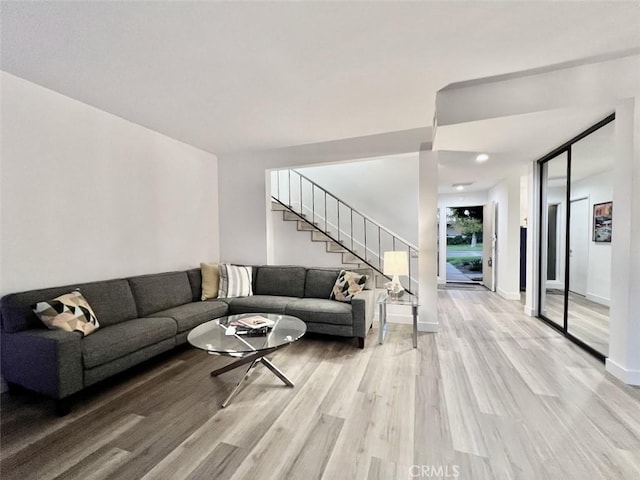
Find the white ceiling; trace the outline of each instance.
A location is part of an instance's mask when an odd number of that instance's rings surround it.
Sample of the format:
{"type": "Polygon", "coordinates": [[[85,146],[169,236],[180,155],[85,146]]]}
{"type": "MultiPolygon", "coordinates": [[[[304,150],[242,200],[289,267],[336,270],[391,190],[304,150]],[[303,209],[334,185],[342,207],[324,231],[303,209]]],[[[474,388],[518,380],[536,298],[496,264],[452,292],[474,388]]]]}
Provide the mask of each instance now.
{"type": "Polygon", "coordinates": [[[438,128],[437,139],[433,149],[438,150],[439,168],[438,173],[439,193],[457,193],[452,184],[471,183],[464,190],[469,192],[486,190],[492,187],[501,179],[513,174],[526,174],[526,164],[543,156],[566,142],[613,112],[614,107],[607,105],[555,110],[472,122],[438,128]],[[476,162],[474,157],[483,152],[490,152],[490,159],[483,163],[476,162]]]}
{"type": "MultiPolygon", "coordinates": [[[[229,2],[2,2],[1,69],[213,153],[260,150],[430,126],[436,91],[449,83],[533,68],[640,46],[640,3],[634,2],[229,2]]],[[[533,140],[544,151],[556,141],[547,129],[533,140]]],[[[502,138],[504,161],[508,163],[513,138],[502,138]]],[[[458,160],[458,155],[443,158],[442,175],[458,160]]]]}

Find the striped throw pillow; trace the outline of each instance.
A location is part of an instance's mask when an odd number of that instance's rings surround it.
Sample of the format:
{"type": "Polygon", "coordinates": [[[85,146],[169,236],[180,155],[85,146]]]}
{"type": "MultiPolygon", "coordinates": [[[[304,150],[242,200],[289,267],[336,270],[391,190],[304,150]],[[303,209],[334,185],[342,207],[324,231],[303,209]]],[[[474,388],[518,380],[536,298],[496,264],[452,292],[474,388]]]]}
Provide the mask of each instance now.
{"type": "Polygon", "coordinates": [[[253,295],[252,288],[252,267],[221,264],[219,267],[220,278],[218,298],[227,298],[244,297],[253,295]]]}

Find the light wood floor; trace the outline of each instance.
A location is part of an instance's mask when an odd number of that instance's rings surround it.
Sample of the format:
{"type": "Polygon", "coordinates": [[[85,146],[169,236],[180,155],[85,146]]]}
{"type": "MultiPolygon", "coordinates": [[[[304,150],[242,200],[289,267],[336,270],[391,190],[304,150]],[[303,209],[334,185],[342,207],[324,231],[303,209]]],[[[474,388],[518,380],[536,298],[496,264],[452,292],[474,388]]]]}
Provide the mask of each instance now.
{"type": "Polygon", "coordinates": [[[81,396],[71,415],[60,419],[51,415],[50,403],[23,391],[2,396],[0,472],[2,479],[205,479],[381,479],[435,478],[486,479],[640,479],[640,390],[623,385],[602,371],[604,366],[538,320],[523,316],[521,303],[505,301],[490,292],[439,290],[439,312],[443,328],[438,334],[420,333],[418,350],[411,348],[410,326],[392,326],[384,346],[376,345],[377,330],[370,331],[366,348],[361,351],[348,342],[307,337],[271,358],[297,383],[294,389],[285,388],[273,374],[259,366],[244,389],[226,410],[218,407],[241,372],[230,372],[216,379],[209,376],[209,371],[227,361],[187,348],[81,396]]]}

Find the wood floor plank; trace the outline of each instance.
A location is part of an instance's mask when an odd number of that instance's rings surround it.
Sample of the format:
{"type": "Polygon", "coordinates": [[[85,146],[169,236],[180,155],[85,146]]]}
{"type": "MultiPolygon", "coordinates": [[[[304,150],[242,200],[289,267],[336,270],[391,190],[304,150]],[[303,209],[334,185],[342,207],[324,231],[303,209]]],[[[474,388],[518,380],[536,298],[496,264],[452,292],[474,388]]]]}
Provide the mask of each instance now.
{"type": "Polygon", "coordinates": [[[455,450],[479,456],[488,456],[487,448],[483,438],[477,416],[478,412],[472,390],[463,367],[462,361],[457,352],[453,351],[440,352],[442,372],[448,372],[443,377],[444,396],[447,406],[448,420],[451,433],[452,443],[455,450]]]}
{"type": "MultiPolygon", "coordinates": [[[[244,460],[247,454],[246,450],[238,447],[226,444],[221,441],[212,451],[186,478],[186,480],[196,480],[207,479],[226,480],[230,479],[244,460]]],[[[170,478],[174,479],[183,477],[166,476],[162,478],[170,478]]]]}
{"type": "Polygon", "coordinates": [[[404,479],[408,478],[411,473],[409,469],[402,473],[396,464],[376,457],[372,457],[370,463],[368,474],[366,478],[368,480],[385,480],[404,479]]]}
{"type": "Polygon", "coordinates": [[[87,419],[83,423],[76,422],[69,424],[64,428],[7,458],[2,463],[0,470],[3,479],[19,479],[32,478],[42,480],[52,479],[63,474],[87,457],[123,434],[132,430],[134,426],[142,421],[143,417],[133,414],[127,414],[116,419],[110,419],[103,417],[87,419]],[[83,436],[79,437],[73,433],[82,429],[83,436]],[[85,441],[88,437],[92,441],[85,441]]]}
{"type": "Polygon", "coordinates": [[[71,480],[75,479],[102,480],[108,477],[114,471],[127,462],[130,456],[130,452],[116,448],[103,448],[86,457],[81,461],[55,478],[55,480],[71,480]]]}
{"type": "Polygon", "coordinates": [[[372,444],[376,446],[373,428],[376,420],[373,413],[375,409],[384,399],[374,393],[365,393],[359,392],[352,405],[352,410],[346,418],[335,446],[327,464],[322,478],[326,480],[341,478],[365,478],[368,474],[371,456],[369,452],[372,444]]]}
{"type": "Polygon", "coordinates": [[[284,471],[283,474],[279,474],[280,478],[308,480],[317,479],[321,479],[325,469],[329,457],[332,452],[344,422],[344,418],[338,418],[323,414],[318,417],[316,422],[311,428],[302,448],[296,456],[288,470],[284,471]]]}
{"type": "MultiPolygon", "coordinates": [[[[271,424],[269,429],[255,444],[244,462],[232,478],[238,479],[253,478],[278,479],[281,475],[281,471],[289,469],[304,448],[304,444],[309,440],[309,431],[322,421],[322,416],[317,413],[318,406],[328,391],[330,382],[315,381],[311,377],[303,388],[299,389],[295,397],[271,424]],[[276,456],[270,454],[274,449],[282,453],[276,456]]],[[[318,378],[332,378],[340,369],[339,365],[332,363],[323,363],[314,370],[313,377],[318,378]]]]}

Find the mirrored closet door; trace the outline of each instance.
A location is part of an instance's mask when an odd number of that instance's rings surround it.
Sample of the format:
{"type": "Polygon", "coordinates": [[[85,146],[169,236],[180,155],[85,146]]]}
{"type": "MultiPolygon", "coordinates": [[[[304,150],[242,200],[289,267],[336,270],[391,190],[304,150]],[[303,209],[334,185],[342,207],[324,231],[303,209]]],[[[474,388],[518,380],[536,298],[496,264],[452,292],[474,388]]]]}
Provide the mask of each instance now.
{"type": "Polygon", "coordinates": [[[614,234],[613,205],[614,119],[613,115],[592,127],[539,161],[541,206],[540,211],[539,317],[562,332],[573,341],[603,360],[608,355],[609,321],[609,307],[611,288],[611,239],[614,234]]]}

